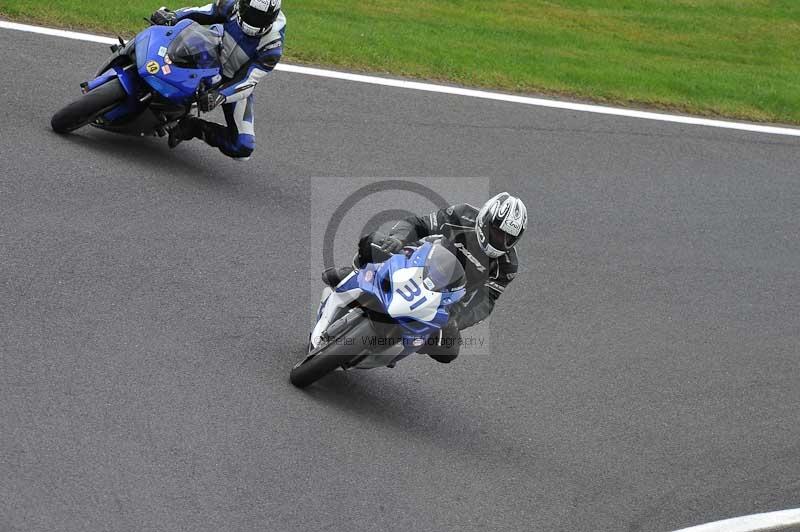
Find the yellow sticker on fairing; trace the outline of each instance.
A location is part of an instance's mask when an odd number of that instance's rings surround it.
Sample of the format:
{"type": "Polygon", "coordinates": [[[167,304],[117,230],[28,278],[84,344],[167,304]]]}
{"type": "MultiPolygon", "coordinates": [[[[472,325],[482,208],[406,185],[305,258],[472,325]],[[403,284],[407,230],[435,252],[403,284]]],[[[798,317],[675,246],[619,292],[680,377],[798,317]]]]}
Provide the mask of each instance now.
{"type": "Polygon", "coordinates": [[[156,74],[159,70],[159,66],[157,62],[152,60],[151,60],[146,63],[145,67],[148,73],[151,74],[156,74]]]}

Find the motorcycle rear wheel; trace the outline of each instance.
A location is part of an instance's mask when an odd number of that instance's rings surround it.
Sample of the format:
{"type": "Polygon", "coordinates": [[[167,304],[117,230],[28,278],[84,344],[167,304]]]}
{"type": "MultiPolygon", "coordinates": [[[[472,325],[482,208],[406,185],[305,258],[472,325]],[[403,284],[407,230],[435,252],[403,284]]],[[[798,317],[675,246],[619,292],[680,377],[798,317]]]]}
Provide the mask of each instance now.
{"type": "Polygon", "coordinates": [[[60,134],[65,134],[76,130],[88,124],[120,103],[126,98],[127,94],[117,78],[114,78],[92,90],[78,99],[72,102],[57,112],[51,119],[51,126],[54,131],[60,134]]]}

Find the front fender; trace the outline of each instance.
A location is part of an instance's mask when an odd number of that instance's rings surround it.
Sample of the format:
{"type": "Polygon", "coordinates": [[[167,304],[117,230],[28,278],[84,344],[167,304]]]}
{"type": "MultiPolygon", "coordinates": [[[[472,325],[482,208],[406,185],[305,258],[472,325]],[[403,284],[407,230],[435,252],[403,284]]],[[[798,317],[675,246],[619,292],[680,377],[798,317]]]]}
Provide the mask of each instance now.
{"type": "Polygon", "coordinates": [[[135,66],[132,64],[124,67],[115,66],[113,69],[120,81],[123,87],[130,97],[135,97],[138,95],[141,84],[141,79],[135,66]]]}
{"type": "Polygon", "coordinates": [[[115,77],[119,78],[121,84],[129,97],[133,97],[138,94],[138,90],[141,84],[138,74],[134,65],[131,64],[126,66],[114,66],[104,72],[94,79],[87,82],[84,86],[84,92],[90,91],[106,83],[115,77]]]}

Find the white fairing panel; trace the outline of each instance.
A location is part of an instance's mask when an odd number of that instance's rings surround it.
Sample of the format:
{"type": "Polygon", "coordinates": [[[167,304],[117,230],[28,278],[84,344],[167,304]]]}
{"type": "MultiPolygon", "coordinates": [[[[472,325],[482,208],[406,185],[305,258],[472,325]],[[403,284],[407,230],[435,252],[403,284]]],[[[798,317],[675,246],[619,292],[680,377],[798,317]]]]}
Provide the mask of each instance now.
{"type": "Polygon", "coordinates": [[[389,315],[395,318],[407,317],[423,321],[432,321],[436,314],[441,300],[441,294],[428,290],[425,286],[423,278],[423,268],[406,268],[393,272],[392,281],[393,297],[388,309],[389,315]]]}
{"type": "Polygon", "coordinates": [[[311,344],[314,349],[320,344],[321,336],[327,329],[331,323],[331,319],[339,309],[343,308],[356,299],[363,292],[359,289],[354,289],[344,292],[332,292],[325,303],[322,313],[313,330],[311,336],[311,344]]]}

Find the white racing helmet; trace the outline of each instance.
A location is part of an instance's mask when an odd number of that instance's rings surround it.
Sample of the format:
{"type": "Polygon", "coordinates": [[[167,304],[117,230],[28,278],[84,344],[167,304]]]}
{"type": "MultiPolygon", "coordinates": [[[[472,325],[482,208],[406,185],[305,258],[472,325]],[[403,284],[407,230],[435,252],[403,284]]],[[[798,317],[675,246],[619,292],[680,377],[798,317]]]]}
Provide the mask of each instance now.
{"type": "Polygon", "coordinates": [[[235,17],[243,33],[252,37],[257,37],[262,36],[268,33],[279,14],[281,9],[281,0],[237,0],[234,12],[235,17]]]}
{"type": "Polygon", "coordinates": [[[522,201],[506,192],[501,192],[486,202],[480,210],[476,218],[476,234],[480,245],[484,253],[490,257],[497,258],[508,252],[518,241],[527,227],[527,209],[522,201]]]}

